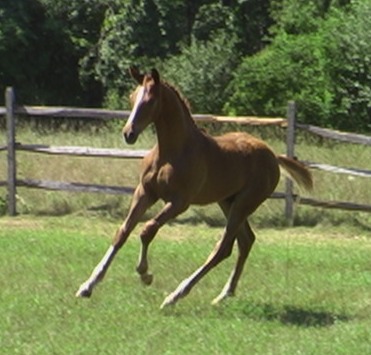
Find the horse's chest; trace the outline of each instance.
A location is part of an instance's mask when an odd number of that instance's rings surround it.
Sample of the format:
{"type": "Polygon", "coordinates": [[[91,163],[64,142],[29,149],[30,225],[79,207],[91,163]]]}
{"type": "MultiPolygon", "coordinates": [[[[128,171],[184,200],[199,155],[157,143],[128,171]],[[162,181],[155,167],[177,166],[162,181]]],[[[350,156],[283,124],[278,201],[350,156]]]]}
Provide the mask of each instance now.
{"type": "Polygon", "coordinates": [[[173,190],[175,184],[177,180],[175,170],[171,164],[167,163],[159,167],[152,167],[146,171],[144,173],[142,177],[142,184],[147,187],[156,192],[159,197],[164,197],[161,195],[167,194],[169,190],[173,190]]]}
{"type": "Polygon", "coordinates": [[[203,169],[200,167],[196,172],[191,170],[188,164],[178,164],[166,163],[156,168],[148,169],[142,178],[142,184],[155,195],[160,199],[167,201],[171,200],[175,198],[180,198],[187,201],[192,201],[194,195],[198,193],[203,183],[204,179],[203,169]]]}
{"type": "Polygon", "coordinates": [[[174,178],[175,174],[175,172],[173,166],[169,164],[165,164],[158,169],[154,175],[155,180],[154,182],[159,186],[164,186],[162,187],[170,186],[174,178]]]}

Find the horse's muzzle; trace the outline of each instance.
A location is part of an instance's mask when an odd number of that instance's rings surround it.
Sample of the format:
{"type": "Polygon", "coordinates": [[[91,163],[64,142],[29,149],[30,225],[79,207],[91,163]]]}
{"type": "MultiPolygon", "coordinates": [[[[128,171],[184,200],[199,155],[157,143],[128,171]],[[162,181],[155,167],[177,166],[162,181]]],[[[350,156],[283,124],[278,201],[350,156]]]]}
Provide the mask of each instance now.
{"type": "Polygon", "coordinates": [[[123,136],[127,144],[134,144],[136,141],[138,136],[132,126],[125,126],[123,130],[123,136]]]}

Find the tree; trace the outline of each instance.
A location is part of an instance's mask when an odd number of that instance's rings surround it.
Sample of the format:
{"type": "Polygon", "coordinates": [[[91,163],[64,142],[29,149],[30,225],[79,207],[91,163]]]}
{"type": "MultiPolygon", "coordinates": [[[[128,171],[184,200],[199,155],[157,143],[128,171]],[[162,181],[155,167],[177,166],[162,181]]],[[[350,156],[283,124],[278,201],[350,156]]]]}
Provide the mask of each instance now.
{"type": "Polygon", "coordinates": [[[94,7],[92,3],[74,1],[67,6],[60,0],[24,0],[10,1],[0,0],[0,90],[9,85],[15,86],[19,102],[42,104],[80,104],[87,101],[79,76],[79,60],[90,45],[89,41],[94,42],[94,29],[96,22],[89,27],[89,21],[82,21],[86,23],[81,25],[81,21],[94,7]]]}
{"type": "Polygon", "coordinates": [[[133,64],[148,67],[177,51],[177,44],[182,38],[186,24],[184,20],[186,13],[183,1],[167,1],[145,0],[132,1],[114,0],[106,13],[93,63],[96,77],[100,80],[106,91],[106,103],[111,106],[122,107],[121,97],[131,88],[132,84],[129,78],[127,70],[133,64]]]}
{"type": "Polygon", "coordinates": [[[228,7],[224,6],[219,3],[212,3],[200,6],[197,13],[192,27],[191,32],[193,39],[200,41],[206,42],[210,40],[216,33],[222,31],[228,34],[233,35],[235,30],[234,25],[235,20],[233,11],[228,7]]]}
{"type": "Polygon", "coordinates": [[[272,37],[270,45],[253,56],[245,57],[237,70],[229,87],[230,97],[224,108],[225,112],[234,114],[285,115],[287,100],[296,100],[299,107],[299,119],[303,122],[347,130],[370,130],[371,100],[371,50],[369,44],[371,40],[371,4],[366,0],[360,0],[349,5],[337,5],[330,8],[326,7],[326,13],[320,12],[317,1],[299,2],[291,0],[284,2],[291,4],[291,8],[296,7],[296,16],[286,16],[286,9],[278,15],[279,22],[271,29],[272,37]]]}
{"type": "Polygon", "coordinates": [[[328,61],[327,69],[332,81],[334,99],[332,125],[347,130],[371,131],[371,15],[371,3],[367,0],[359,0],[354,2],[350,8],[346,11],[334,10],[329,19],[325,24],[324,31],[327,55],[331,60],[328,61]]]}
{"type": "Polygon", "coordinates": [[[272,0],[241,0],[237,1],[230,1],[235,17],[235,33],[238,39],[238,48],[241,53],[245,55],[250,55],[256,53],[264,48],[267,44],[267,37],[269,33],[269,28],[273,25],[274,21],[270,12],[271,4],[272,0]]]}
{"type": "Polygon", "coordinates": [[[190,43],[193,23],[199,8],[205,1],[198,2],[179,0],[140,0],[136,1],[112,0],[111,5],[106,13],[101,33],[93,63],[96,77],[101,81],[106,91],[106,104],[113,107],[122,107],[126,103],[122,100],[133,85],[127,73],[128,66],[135,64],[147,68],[160,65],[163,61],[179,53],[183,47],[190,43]]]}
{"type": "Polygon", "coordinates": [[[64,35],[70,43],[69,54],[75,58],[74,61],[76,79],[79,83],[79,94],[81,103],[90,106],[99,106],[102,102],[102,85],[95,75],[94,66],[97,45],[100,35],[102,24],[106,11],[109,7],[112,0],[91,0],[87,1],[75,0],[40,0],[44,7],[48,20],[52,25],[56,32],[64,35]]]}
{"type": "Polygon", "coordinates": [[[3,92],[5,86],[11,85],[19,87],[18,94],[28,100],[31,91],[41,93],[42,87],[45,83],[44,80],[39,81],[43,74],[43,68],[48,62],[48,58],[45,52],[42,52],[39,44],[39,39],[43,34],[43,26],[45,22],[45,15],[44,10],[38,1],[27,1],[7,2],[2,0],[0,8],[0,20],[1,24],[0,31],[0,89],[3,92]]]}

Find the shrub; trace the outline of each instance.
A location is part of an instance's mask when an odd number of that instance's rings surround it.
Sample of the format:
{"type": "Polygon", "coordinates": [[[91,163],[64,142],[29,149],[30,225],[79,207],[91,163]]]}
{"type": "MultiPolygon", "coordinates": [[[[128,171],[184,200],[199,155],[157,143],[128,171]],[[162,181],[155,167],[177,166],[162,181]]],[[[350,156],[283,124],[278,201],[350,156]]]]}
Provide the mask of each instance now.
{"type": "Polygon", "coordinates": [[[234,52],[235,38],[224,32],[217,32],[210,40],[206,42],[194,40],[190,46],[184,46],[180,55],[172,57],[164,64],[164,77],[172,83],[176,83],[190,102],[194,112],[201,113],[221,113],[224,104],[227,98],[225,89],[230,80],[238,59],[238,55],[234,52]]]}
{"type": "Polygon", "coordinates": [[[224,111],[228,114],[237,114],[241,115],[252,114],[256,115],[281,116],[286,115],[287,100],[295,100],[299,108],[299,119],[304,122],[320,124],[326,124],[329,119],[332,107],[331,83],[325,69],[327,60],[324,54],[322,43],[322,37],[315,33],[298,36],[281,33],[270,46],[253,56],[245,58],[237,70],[229,87],[229,99],[224,107],[224,111]]]}

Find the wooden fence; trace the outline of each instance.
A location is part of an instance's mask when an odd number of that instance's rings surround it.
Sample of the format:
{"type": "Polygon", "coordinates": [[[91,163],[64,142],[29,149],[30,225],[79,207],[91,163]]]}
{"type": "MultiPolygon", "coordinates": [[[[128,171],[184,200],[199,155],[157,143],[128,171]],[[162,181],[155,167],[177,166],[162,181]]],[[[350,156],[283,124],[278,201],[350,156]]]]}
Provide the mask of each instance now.
{"type": "MultiPolygon", "coordinates": [[[[7,137],[6,145],[0,147],[0,151],[7,151],[7,181],[0,181],[0,186],[7,186],[7,198],[8,214],[12,216],[16,215],[16,195],[18,186],[41,189],[116,194],[130,194],[134,191],[132,187],[111,186],[87,184],[75,182],[64,182],[28,179],[17,179],[16,151],[25,151],[43,154],[58,155],[136,159],[142,158],[147,152],[146,150],[102,149],[87,147],[69,147],[28,144],[23,144],[16,141],[16,115],[23,115],[41,117],[55,117],[87,119],[127,119],[129,112],[97,109],[89,109],[58,107],[40,107],[20,106],[16,105],[13,88],[7,88],[5,94],[6,107],[0,107],[0,117],[6,115],[7,137]]],[[[304,130],[325,138],[366,145],[371,145],[371,137],[367,136],[330,130],[310,125],[304,125],[295,122],[296,107],[294,102],[288,102],[287,118],[231,117],[227,117],[208,115],[192,115],[197,122],[213,122],[232,123],[252,125],[271,125],[286,128],[286,136],[287,156],[295,158],[295,133],[297,129],[304,130]]],[[[294,203],[318,207],[343,209],[348,210],[371,212],[371,205],[359,204],[341,201],[322,201],[310,198],[303,198],[294,194],[291,179],[286,179],[285,192],[276,192],[270,197],[285,199],[285,214],[288,224],[292,224],[294,213],[294,203]]],[[[310,168],[335,173],[366,177],[371,178],[371,171],[359,169],[339,167],[313,162],[305,162],[310,168]]]]}

